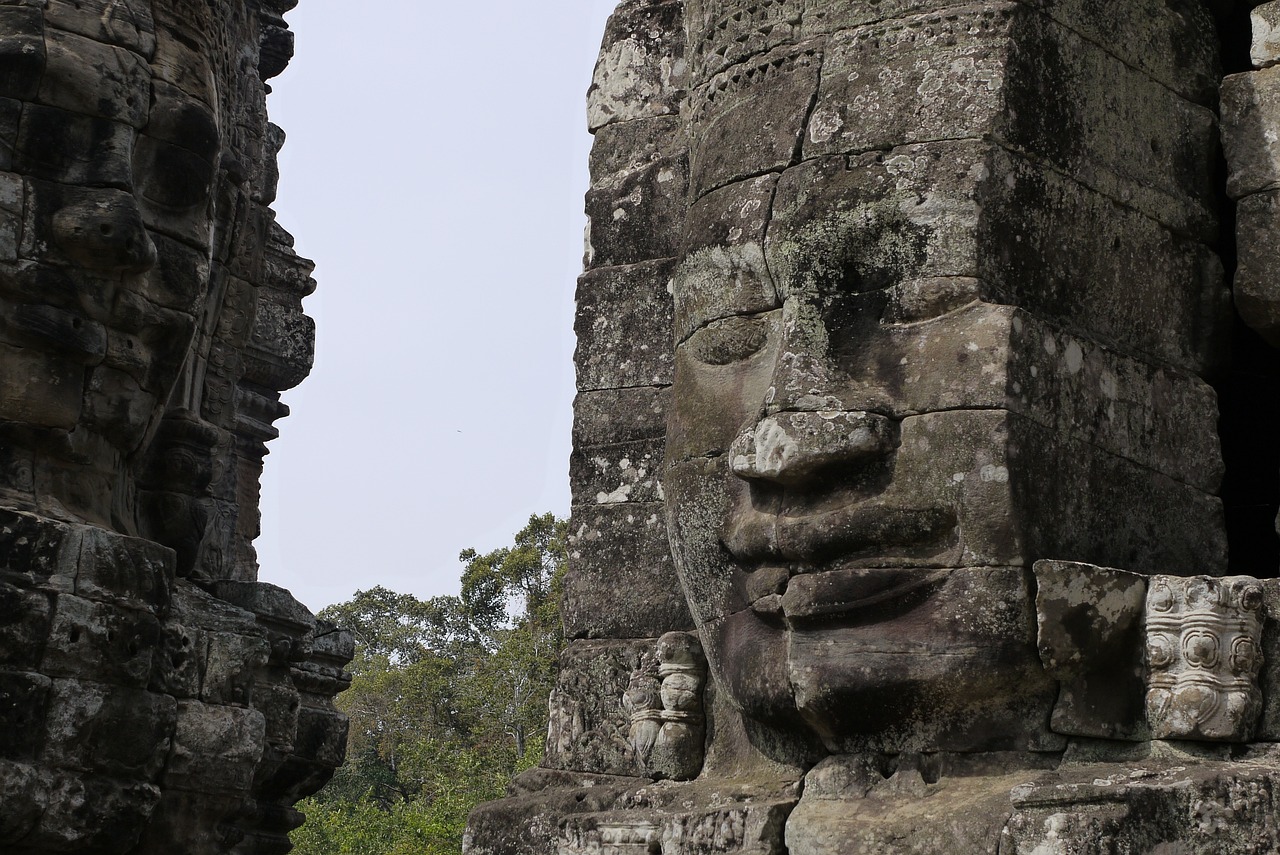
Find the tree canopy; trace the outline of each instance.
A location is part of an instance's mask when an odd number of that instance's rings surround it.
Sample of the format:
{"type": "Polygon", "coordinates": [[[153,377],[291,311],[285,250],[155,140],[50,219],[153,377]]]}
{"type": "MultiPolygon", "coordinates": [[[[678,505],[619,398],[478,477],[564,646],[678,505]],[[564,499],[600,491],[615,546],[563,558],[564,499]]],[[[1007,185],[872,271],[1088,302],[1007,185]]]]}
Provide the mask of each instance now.
{"type": "Polygon", "coordinates": [[[299,855],[433,855],[459,852],[466,816],[478,802],[501,797],[511,777],[541,759],[547,724],[547,703],[563,641],[559,609],[561,581],[565,567],[567,523],[551,514],[533,515],[511,545],[482,555],[472,548],[459,554],[463,567],[460,595],[421,599],[379,587],[360,591],[349,601],[324,609],[319,616],[352,630],[357,640],[352,686],[336,702],[351,720],[346,761],[327,788],[299,805],[308,822],[291,836],[299,855]]]}

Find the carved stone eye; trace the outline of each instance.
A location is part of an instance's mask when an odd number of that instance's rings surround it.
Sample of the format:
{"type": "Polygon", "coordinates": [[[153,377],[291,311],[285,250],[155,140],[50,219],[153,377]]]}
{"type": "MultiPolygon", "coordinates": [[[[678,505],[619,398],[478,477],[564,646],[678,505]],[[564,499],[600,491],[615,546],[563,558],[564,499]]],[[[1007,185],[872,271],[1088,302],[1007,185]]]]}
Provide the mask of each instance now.
{"type": "Polygon", "coordinates": [[[732,317],[713,322],[694,334],[686,344],[694,358],[707,365],[726,365],[746,359],[754,355],[764,347],[768,339],[768,321],[761,317],[732,317]]]}

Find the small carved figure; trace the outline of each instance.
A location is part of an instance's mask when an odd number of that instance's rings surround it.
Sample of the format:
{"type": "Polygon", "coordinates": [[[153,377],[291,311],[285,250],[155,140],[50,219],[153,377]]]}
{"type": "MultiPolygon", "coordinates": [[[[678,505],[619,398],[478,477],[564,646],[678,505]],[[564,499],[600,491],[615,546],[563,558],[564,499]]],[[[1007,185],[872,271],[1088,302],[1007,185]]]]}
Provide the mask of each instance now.
{"type": "Polygon", "coordinates": [[[644,772],[655,777],[682,780],[695,777],[701,769],[703,761],[704,717],[701,697],[707,673],[700,642],[690,633],[668,633],[658,640],[653,654],[645,656],[640,666],[632,675],[621,704],[630,718],[629,744],[634,760],[644,772]]]}

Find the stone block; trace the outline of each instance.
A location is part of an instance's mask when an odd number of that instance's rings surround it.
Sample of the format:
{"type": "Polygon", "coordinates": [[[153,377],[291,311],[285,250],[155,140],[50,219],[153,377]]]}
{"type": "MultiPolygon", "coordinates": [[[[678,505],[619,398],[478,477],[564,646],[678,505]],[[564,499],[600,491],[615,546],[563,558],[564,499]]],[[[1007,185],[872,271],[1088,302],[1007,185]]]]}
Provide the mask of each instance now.
{"type": "Polygon", "coordinates": [[[1221,90],[1221,119],[1223,152],[1228,164],[1227,193],[1234,199],[1240,199],[1248,195],[1280,186],[1280,67],[1272,66],[1261,70],[1229,75],[1223,79],[1221,90]]]}
{"type": "Polygon", "coordinates": [[[573,444],[575,448],[602,445],[624,444],[645,440],[659,440],[664,437],[666,428],[666,414],[669,392],[664,386],[640,386],[636,387],[579,392],[574,402],[573,444]]]}
{"type": "Polygon", "coordinates": [[[978,194],[982,210],[979,225],[977,275],[990,290],[984,290],[984,299],[1017,305],[1070,332],[1143,359],[1205,376],[1218,368],[1229,328],[1230,306],[1221,261],[1204,243],[1179,235],[1158,222],[1027,159],[996,149],[987,164],[990,174],[978,194]]]}
{"type": "MultiPolygon", "coordinates": [[[[1207,4],[1171,4],[1158,0],[1138,0],[1120,5],[1094,0],[1025,0],[1024,6],[1038,11],[1093,46],[1114,55],[1117,59],[1193,103],[1212,107],[1221,75],[1216,30],[1207,4]]],[[[956,8],[950,0],[884,0],[875,4],[849,4],[810,0],[806,5],[801,30],[801,36],[826,35],[871,24],[956,8]]],[[[739,4],[734,2],[728,13],[735,11],[739,4]]]]}
{"type": "Polygon", "coordinates": [[[15,149],[14,168],[25,175],[45,180],[84,185],[128,186],[133,180],[132,154],[136,131],[129,124],[52,107],[29,104],[24,108],[15,149]]]}
{"type": "Polygon", "coordinates": [[[1255,6],[1250,13],[1252,36],[1250,48],[1250,59],[1255,67],[1260,68],[1273,65],[1280,61],[1280,2],[1273,0],[1255,6]]]}
{"type": "Polygon", "coordinates": [[[693,629],[688,608],[674,569],[667,540],[663,504],[635,504],[590,506],[575,509],[570,525],[569,570],[565,580],[563,610],[566,635],[571,638],[650,638],[667,632],[693,629]]]}
{"type": "Polygon", "coordinates": [[[35,669],[42,656],[51,621],[50,597],[47,593],[27,590],[0,581],[0,668],[35,669]]]}
{"type": "Polygon", "coordinates": [[[839,275],[862,300],[875,300],[874,291],[926,279],[975,278],[981,299],[1018,306],[1073,333],[1146,359],[1202,374],[1211,369],[1227,328],[1229,297],[1218,258],[1202,244],[1177,235],[1153,221],[1054,171],[989,143],[963,141],[907,146],[876,154],[815,160],[786,171],[780,179],[765,254],[780,295],[821,284],[813,277],[839,275]]]}
{"type": "Polygon", "coordinates": [[[297,713],[294,753],[311,764],[330,769],[340,766],[344,760],[349,722],[345,714],[333,709],[324,709],[304,705],[297,713]]]}
{"type": "Polygon", "coordinates": [[[204,634],[207,641],[200,696],[206,703],[246,706],[253,700],[254,684],[260,670],[266,666],[271,654],[271,645],[264,635],[243,634],[226,632],[209,631],[204,634]]]}
{"type": "Polygon", "coordinates": [[[0,760],[0,805],[4,806],[0,814],[0,844],[12,847],[28,835],[35,827],[48,805],[48,783],[32,766],[0,760]]]}
{"type": "Polygon", "coordinates": [[[23,850],[35,852],[73,852],[97,855],[120,855],[130,852],[139,839],[160,798],[160,790],[153,785],[136,782],[121,782],[102,777],[76,776],[56,776],[48,783],[48,804],[37,827],[21,841],[23,850]]]}
{"type": "Polygon", "coordinates": [[[558,855],[558,831],[561,821],[571,814],[605,810],[640,782],[635,779],[601,775],[586,775],[531,769],[518,776],[511,785],[512,797],[482,804],[471,813],[463,840],[463,850],[471,855],[558,855]]]}
{"type": "Polygon", "coordinates": [[[672,298],[669,285],[674,264],[670,261],[656,261],[620,268],[603,268],[588,272],[579,279],[577,294],[577,314],[575,318],[577,383],[579,391],[640,386],[670,385],[671,379],[672,351],[672,298]]]}
{"type": "Polygon", "coordinates": [[[617,187],[625,180],[661,162],[687,155],[687,145],[684,141],[682,126],[678,117],[674,115],[614,123],[601,128],[596,133],[590,156],[591,189],[598,190],[617,187]]]}
{"type": "Polygon", "coordinates": [[[168,695],[181,699],[199,698],[206,650],[208,642],[204,632],[185,626],[171,619],[161,623],[157,647],[152,658],[152,668],[148,684],[151,691],[168,695]]]}
{"type": "Polygon", "coordinates": [[[65,31],[50,29],[46,31],[47,66],[37,95],[41,103],[89,116],[117,120],[138,129],[147,124],[150,101],[145,95],[149,91],[150,75],[146,61],[137,54],[65,31]]]}
{"type": "MultiPolygon", "coordinates": [[[[22,672],[0,671],[0,761],[34,762],[39,756],[45,742],[45,723],[49,709],[50,679],[42,675],[22,672]]],[[[5,764],[0,763],[0,771],[5,764]]]]}
{"type": "Polygon", "coordinates": [[[84,368],[59,358],[33,350],[23,349],[0,343],[0,360],[7,368],[0,378],[0,420],[45,428],[72,429],[79,420],[85,383],[84,368]]]}
{"type": "Polygon", "coordinates": [[[264,754],[266,720],[257,710],[210,705],[194,701],[184,701],[177,705],[177,722],[172,751],[163,782],[164,787],[201,793],[244,793],[253,781],[254,769],[264,754]]]}
{"type": "Polygon", "coordinates": [[[42,30],[42,15],[40,9],[33,6],[0,8],[0,30],[4,35],[0,37],[0,57],[4,58],[0,66],[0,90],[12,98],[27,101],[34,99],[45,71],[46,61],[46,45],[42,30]]]}
{"type": "Polygon", "coordinates": [[[650,503],[663,501],[663,494],[659,479],[665,444],[663,439],[649,439],[622,444],[576,447],[570,457],[570,483],[574,506],[617,504],[631,502],[650,503]]]}
{"type": "Polygon", "coordinates": [[[168,606],[176,567],[176,557],[172,549],[144,539],[127,537],[95,528],[85,528],[75,590],[78,596],[88,600],[140,607],[163,608],[168,606]]]}
{"type": "Polygon", "coordinates": [[[1237,264],[1234,281],[1233,296],[1236,308],[1245,323],[1273,345],[1280,345],[1280,264],[1275,251],[1280,245],[1280,190],[1267,190],[1244,197],[1238,202],[1236,228],[1237,264]]]}
{"type": "Polygon", "coordinates": [[[630,717],[622,704],[632,673],[640,667],[643,657],[652,650],[655,639],[632,640],[580,640],[571,642],[561,654],[557,682],[550,699],[550,721],[543,766],[552,769],[620,775],[643,775],[628,744],[630,717]]]}
{"type": "Polygon", "coordinates": [[[1263,663],[1259,676],[1259,684],[1262,692],[1263,706],[1256,733],[1257,739],[1270,742],[1280,742],[1280,580],[1260,579],[1264,595],[1264,606],[1261,638],[1263,663]]]}
{"type": "Polygon", "coordinates": [[[1147,578],[1133,573],[1071,562],[1041,560],[1035,563],[1038,650],[1048,675],[1062,684],[1051,725],[1056,733],[1110,739],[1137,739],[1150,738],[1145,723],[1144,642],[1142,630],[1147,588],[1147,578]]]}
{"type": "Polygon", "coordinates": [[[1177,230],[1212,240],[1216,230],[1214,188],[1207,153],[1216,146],[1215,116],[1210,109],[1190,103],[1106,51],[1023,4],[993,3],[982,6],[883,22],[833,36],[823,61],[823,83],[807,130],[805,157],[876,150],[929,140],[992,137],[1018,151],[1049,161],[1068,176],[1177,230]]]}
{"type": "Polygon", "coordinates": [[[677,2],[628,2],[619,6],[609,20],[587,98],[588,126],[593,132],[611,123],[677,114],[686,84],[687,71],[684,56],[684,32],[681,19],[682,4],[677,2]]]}
{"type": "Polygon", "coordinates": [[[1194,576],[1183,578],[1156,575],[1149,580],[1146,607],[1147,717],[1154,738],[1238,742],[1251,741],[1264,704],[1257,680],[1263,663],[1262,630],[1265,600],[1262,583],[1251,577],[1194,576]]]}
{"type": "Polygon", "coordinates": [[[818,90],[821,55],[818,43],[782,47],[753,59],[742,68],[732,68],[717,75],[691,93],[690,120],[695,131],[690,141],[690,179],[691,200],[739,179],[783,169],[796,159],[811,101],[818,90]]]}
{"type": "Polygon", "coordinates": [[[628,265],[656,259],[672,258],[678,253],[688,176],[687,157],[680,156],[662,160],[633,173],[607,188],[590,190],[586,197],[586,211],[588,219],[586,257],[586,268],[628,265]]]}
{"type": "Polygon", "coordinates": [[[109,0],[50,0],[46,5],[45,20],[49,26],[80,35],[100,43],[119,46],[144,56],[150,56],[155,49],[154,21],[148,8],[124,10],[109,0]]]}
{"type": "Polygon", "coordinates": [[[690,40],[690,56],[695,83],[705,82],[707,78],[731,66],[801,39],[802,20],[813,11],[807,8],[815,4],[806,0],[762,0],[727,3],[722,0],[700,0],[688,4],[685,17],[690,40]]]}
{"type": "Polygon", "coordinates": [[[50,638],[40,670],[48,675],[98,680],[138,688],[146,686],[150,677],[151,661],[159,635],[159,623],[153,614],[95,602],[60,593],[55,602],[50,638]]]}
{"type": "Polygon", "coordinates": [[[172,697],[144,691],[79,680],[56,679],[50,696],[41,761],[51,767],[94,773],[121,780],[155,782],[168,757],[175,723],[176,705],[172,697]]]}
{"type": "Polygon", "coordinates": [[[731,316],[762,312],[779,307],[780,301],[764,252],[766,231],[772,215],[777,176],[770,174],[733,183],[705,195],[690,207],[685,223],[681,262],[676,272],[675,339],[682,342],[706,323],[731,316]]]}

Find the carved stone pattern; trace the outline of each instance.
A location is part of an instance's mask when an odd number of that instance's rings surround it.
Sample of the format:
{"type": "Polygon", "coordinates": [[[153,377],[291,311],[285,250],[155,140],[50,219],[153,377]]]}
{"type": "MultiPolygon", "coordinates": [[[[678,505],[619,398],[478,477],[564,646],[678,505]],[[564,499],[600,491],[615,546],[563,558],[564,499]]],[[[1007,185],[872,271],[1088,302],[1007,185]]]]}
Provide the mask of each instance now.
{"type": "Polygon", "coordinates": [[[1156,576],[1150,580],[1147,598],[1146,626],[1148,677],[1146,708],[1153,735],[1157,738],[1247,741],[1252,737],[1263,704],[1257,678],[1263,664],[1262,649],[1263,589],[1256,579],[1245,577],[1180,577],[1156,576]]]}

